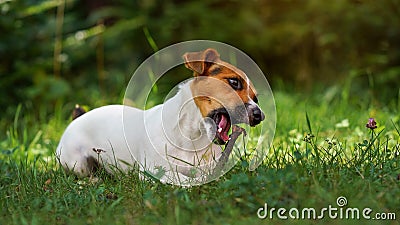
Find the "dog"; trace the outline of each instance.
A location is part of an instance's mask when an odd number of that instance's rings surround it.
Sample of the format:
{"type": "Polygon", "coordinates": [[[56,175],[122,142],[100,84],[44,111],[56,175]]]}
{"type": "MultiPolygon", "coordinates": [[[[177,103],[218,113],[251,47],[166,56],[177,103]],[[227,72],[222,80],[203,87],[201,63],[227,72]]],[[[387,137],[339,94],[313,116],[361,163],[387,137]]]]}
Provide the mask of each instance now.
{"type": "Polygon", "coordinates": [[[71,171],[81,177],[91,175],[97,167],[105,168],[108,172],[113,173],[115,168],[122,171],[129,171],[134,165],[138,165],[140,170],[167,183],[186,182],[192,178],[201,177],[205,174],[209,174],[215,167],[223,151],[222,146],[229,141],[229,133],[232,125],[243,123],[254,127],[264,120],[265,116],[258,104],[257,93],[253,85],[244,72],[232,65],[221,60],[218,52],[213,49],[208,49],[198,52],[190,52],[183,54],[184,65],[193,72],[193,78],[180,84],[180,88],[176,95],[161,104],[147,110],[143,110],[124,105],[111,105],[100,107],[80,115],[69,124],[62,136],[56,151],[56,155],[60,163],[67,171],[71,171]]]}

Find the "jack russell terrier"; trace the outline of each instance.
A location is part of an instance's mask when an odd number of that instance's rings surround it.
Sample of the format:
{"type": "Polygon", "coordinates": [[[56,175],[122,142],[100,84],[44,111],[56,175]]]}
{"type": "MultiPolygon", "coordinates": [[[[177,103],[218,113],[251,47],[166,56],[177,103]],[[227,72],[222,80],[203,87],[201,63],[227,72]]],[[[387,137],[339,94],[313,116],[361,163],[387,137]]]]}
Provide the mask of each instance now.
{"type": "Polygon", "coordinates": [[[229,141],[229,133],[233,124],[244,123],[254,127],[264,119],[264,114],[257,104],[257,94],[253,85],[244,72],[232,65],[221,60],[217,51],[213,49],[207,49],[200,52],[189,52],[183,55],[185,66],[193,72],[194,78],[181,84],[178,93],[164,103],[147,110],[142,110],[124,105],[111,105],[98,108],[85,113],[72,121],[65,131],[56,150],[56,156],[63,167],[68,171],[72,171],[79,176],[89,176],[99,167],[105,168],[108,172],[113,173],[113,168],[127,172],[132,166],[137,165],[141,171],[156,177],[163,182],[174,183],[178,180],[182,183],[188,182],[188,180],[208,174],[215,168],[223,152],[222,145],[229,141]]]}

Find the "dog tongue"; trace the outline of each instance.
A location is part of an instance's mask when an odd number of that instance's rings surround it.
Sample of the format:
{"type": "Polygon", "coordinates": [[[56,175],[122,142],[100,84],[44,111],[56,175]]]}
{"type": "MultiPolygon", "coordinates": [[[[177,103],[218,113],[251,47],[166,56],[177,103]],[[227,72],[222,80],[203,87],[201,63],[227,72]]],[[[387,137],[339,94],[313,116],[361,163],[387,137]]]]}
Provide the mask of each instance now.
{"type": "Polygon", "coordinates": [[[221,138],[225,141],[227,141],[229,138],[228,133],[227,135],[228,131],[226,128],[227,128],[227,122],[228,124],[227,118],[223,115],[221,115],[221,119],[218,125],[218,131],[221,138]]]}

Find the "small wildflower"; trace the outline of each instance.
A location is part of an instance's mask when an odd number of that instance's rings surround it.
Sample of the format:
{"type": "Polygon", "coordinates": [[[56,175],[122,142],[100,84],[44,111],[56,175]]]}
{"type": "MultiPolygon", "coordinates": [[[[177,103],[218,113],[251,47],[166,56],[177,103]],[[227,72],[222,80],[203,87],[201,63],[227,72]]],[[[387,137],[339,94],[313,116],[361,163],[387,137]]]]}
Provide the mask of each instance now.
{"type": "Polygon", "coordinates": [[[311,143],[312,142],[312,138],[316,137],[312,134],[308,134],[303,138],[303,142],[304,141],[308,143],[311,143]]]}
{"type": "Polygon", "coordinates": [[[374,118],[370,118],[368,121],[368,124],[367,122],[366,127],[372,130],[376,129],[377,127],[376,122],[374,118]]]}
{"type": "Polygon", "coordinates": [[[334,139],[326,138],[325,141],[328,145],[333,146],[331,145],[336,145],[337,143],[336,139],[334,139]]]}
{"type": "Polygon", "coordinates": [[[342,120],[339,124],[338,122],[335,126],[337,128],[345,128],[349,127],[349,120],[347,119],[342,120]]]}
{"type": "Polygon", "coordinates": [[[93,148],[91,149],[97,154],[99,154],[103,152],[107,152],[105,150],[98,148],[99,149],[93,148]]]}

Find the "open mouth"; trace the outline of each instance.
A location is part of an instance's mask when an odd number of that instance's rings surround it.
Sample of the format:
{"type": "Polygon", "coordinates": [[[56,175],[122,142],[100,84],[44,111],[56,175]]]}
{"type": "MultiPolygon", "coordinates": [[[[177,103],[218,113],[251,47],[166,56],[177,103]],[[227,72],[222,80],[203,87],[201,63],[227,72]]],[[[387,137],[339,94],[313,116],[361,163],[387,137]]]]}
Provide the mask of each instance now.
{"type": "Polygon", "coordinates": [[[231,123],[230,118],[227,112],[226,111],[224,112],[215,112],[213,116],[211,117],[214,121],[216,125],[216,138],[215,142],[218,144],[222,144],[226,143],[229,139],[229,137],[228,133],[231,127],[231,123]]]}

